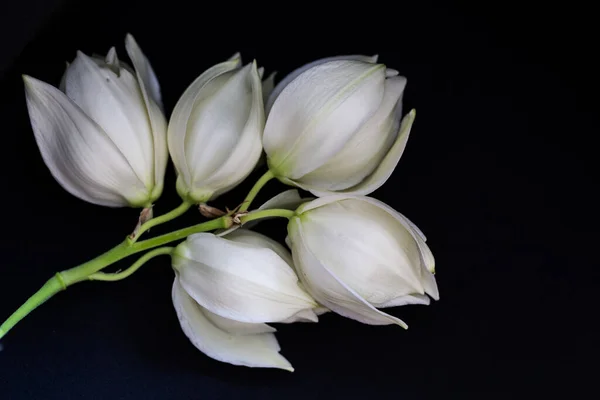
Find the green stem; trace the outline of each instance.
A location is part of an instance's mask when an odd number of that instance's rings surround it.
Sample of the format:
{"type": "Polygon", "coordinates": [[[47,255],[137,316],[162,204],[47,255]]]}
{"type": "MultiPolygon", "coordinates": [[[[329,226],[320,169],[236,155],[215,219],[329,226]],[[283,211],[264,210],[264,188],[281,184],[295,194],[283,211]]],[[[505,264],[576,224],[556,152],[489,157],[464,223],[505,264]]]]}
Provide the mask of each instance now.
{"type": "Polygon", "coordinates": [[[269,169],[255,184],[250,191],[244,200],[238,212],[243,212],[247,211],[253,201],[259,192],[265,184],[275,177],[273,173],[269,169]]]}
{"type": "Polygon", "coordinates": [[[283,209],[269,209],[265,210],[251,212],[239,218],[242,225],[248,222],[259,219],[273,217],[278,217],[291,218],[296,215],[295,211],[283,209]]]}
{"type": "Polygon", "coordinates": [[[169,212],[152,219],[142,224],[135,236],[132,240],[134,242],[145,232],[153,227],[164,223],[172,220],[180,216],[186,212],[190,208],[192,204],[188,202],[184,201],[181,205],[174,209],[169,212]]]}
{"type": "Polygon", "coordinates": [[[126,278],[130,276],[134,273],[140,268],[148,261],[153,258],[162,255],[171,255],[174,250],[174,247],[162,247],[150,251],[145,254],[136,261],[132,266],[125,270],[121,272],[117,273],[107,273],[99,272],[92,274],[88,277],[89,280],[102,281],[118,281],[126,278]]]}
{"type": "Polygon", "coordinates": [[[224,216],[222,217],[189,227],[177,230],[169,233],[145,240],[136,243],[131,246],[135,249],[135,253],[157,247],[186,237],[195,233],[205,232],[220,229],[229,229],[233,224],[231,216],[224,216]]]}
{"type": "Polygon", "coordinates": [[[58,273],[48,281],[4,322],[0,327],[0,339],[20,321],[51,297],[75,283],[87,280],[89,276],[118,261],[131,255],[181,239],[195,233],[204,232],[219,229],[227,229],[232,226],[232,219],[229,215],[223,217],[169,233],[153,238],[135,243],[129,238],[105,253],[81,265],[58,273]]]}

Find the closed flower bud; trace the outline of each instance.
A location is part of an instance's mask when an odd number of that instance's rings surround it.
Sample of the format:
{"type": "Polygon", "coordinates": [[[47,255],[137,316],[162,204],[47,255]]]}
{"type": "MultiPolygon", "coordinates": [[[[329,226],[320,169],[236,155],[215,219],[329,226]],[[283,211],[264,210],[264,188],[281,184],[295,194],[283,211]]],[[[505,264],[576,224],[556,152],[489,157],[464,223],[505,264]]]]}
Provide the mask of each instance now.
{"type": "Polygon", "coordinates": [[[261,140],[264,127],[264,108],[262,94],[262,85],[255,61],[242,68],[240,58],[235,56],[228,61],[216,65],[204,72],[189,86],[175,106],[168,128],[168,138],[169,150],[178,174],[177,189],[181,197],[193,203],[203,203],[233,188],[249,175],[257,163],[262,152],[261,140]]]}
{"type": "Polygon", "coordinates": [[[174,251],[173,266],[176,272],[176,278],[173,287],[173,302],[184,333],[197,348],[207,355],[217,360],[243,366],[279,368],[294,371],[289,362],[279,354],[280,348],[274,335],[275,330],[265,322],[316,322],[318,318],[315,312],[321,313],[327,311],[318,306],[302,287],[292,267],[292,259],[289,251],[278,243],[261,234],[244,229],[240,229],[222,238],[208,233],[192,235],[174,251]]]}
{"type": "Polygon", "coordinates": [[[383,325],[394,323],[406,327],[404,322],[377,309],[408,304],[430,304],[427,294],[438,301],[439,294],[434,274],[434,257],[425,242],[425,237],[418,228],[402,215],[383,203],[369,197],[342,195],[335,195],[316,199],[299,207],[296,217],[292,218],[288,226],[288,242],[292,250],[293,260],[301,280],[311,295],[321,304],[333,311],[366,324],[383,325]]]}
{"type": "Polygon", "coordinates": [[[288,251],[276,242],[258,233],[244,229],[240,229],[221,238],[210,233],[201,233],[193,235],[177,247],[173,257],[173,266],[178,273],[179,281],[188,294],[198,303],[210,311],[225,318],[248,323],[284,322],[294,318],[298,314],[302,316],[313,315],[316,321],[316,316],[312,311],[317,305],[300,284],[292,265],[292,260],[288,251]]]}
{"type": "Polygon", "coordinates": [[[57,181],[70,193],[84,200],[95,204],[113,207],[129,206],[136,207],[147,207],[161,195],[168,154],[166,140],[166,122],[162,109],[160,90],[157,79],[148,61],[131,35],[126,37],[126,49],[135,69],[118,60],[114,47],[109,51],[105,59],[87,56],[80,52],[65,72],[59,89],[29,76],[24,76],[27,104],[32,126],[38,146],[46,164],[57,181]]]}
{"type": "Polygon", "coordinates": [[[293,72],[274,88],[267,104],[268,115],[264,133],[263,142],[270,170],[283,182],[305,189],[318,196],[336,193],[369,194],[382,185],[389,177],[399,161],[405,147],[415,115],[414,109],[401,121],[401,108],[406,79],[397,75],[397,71],[388,69],[382,64],[375,64],[376,57],[347,56],[320,60],[307,65],[293,72]]]}

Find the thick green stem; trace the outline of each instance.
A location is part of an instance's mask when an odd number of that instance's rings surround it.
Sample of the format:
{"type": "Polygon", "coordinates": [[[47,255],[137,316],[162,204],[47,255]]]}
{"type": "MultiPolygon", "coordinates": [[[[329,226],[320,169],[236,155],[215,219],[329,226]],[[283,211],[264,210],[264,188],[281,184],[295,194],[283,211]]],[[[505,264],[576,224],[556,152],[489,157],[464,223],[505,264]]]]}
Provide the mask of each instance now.
{"type": "Polygon", "coordinates": [[[192,204],[188,202],[184,201],[181,205],[174,209],[169,212],[152,219],[151,219],[143,224],[141,226],[132,239],[135,242],[143,233],[156,226],[172,220],[180,216],[186,212],[190,208],[192,204]]]}
{"type": "Polygon", "coordinates": [[[89,280],[102,281],[118,281],[126,278],[130,276],[134,273],[140,268],[148,261],[153,258],[162,255],[171,255],[175,247],[160,247],[162,248],[155,249],[148,252],[138,259],[132,266],[125,270],[121,272],[117,273],[107,273],[99,272],[92,274],[88,277],[89,280]]]}
{"type": "Polygon", "coordinates": [[[266,209],[268,210],[254,211],[249,213],[239,218],[242,225],[248,222],[259,219],[274,217],[278,217],[291,218],[296,215],[295,211],[283,209],[266,209]]]}
{"type": "Polygon", "coordinates": [[[255,184],[250,191],[244,200],[238,212],[243,212],[247,211],[253,201],[259,192],[265,184],[275,177],[273,173],[269,169],[255,184]]]}
{"type": "Polygon", "coordinates": [[[123,242],[105,253],[79,266],[58,273],[45,284],[7,319],[0,327],[0,339],[21,320],[51,297],[75,283],[87,280],[89,276],[114,263],[133,254],[160,246],[186,237],[192,234],[220,229],[227,229],[232,226],[232,219],[229,215],[176,231],[150,239],[134,243],[132,239],[128,238],[123,242]]]}

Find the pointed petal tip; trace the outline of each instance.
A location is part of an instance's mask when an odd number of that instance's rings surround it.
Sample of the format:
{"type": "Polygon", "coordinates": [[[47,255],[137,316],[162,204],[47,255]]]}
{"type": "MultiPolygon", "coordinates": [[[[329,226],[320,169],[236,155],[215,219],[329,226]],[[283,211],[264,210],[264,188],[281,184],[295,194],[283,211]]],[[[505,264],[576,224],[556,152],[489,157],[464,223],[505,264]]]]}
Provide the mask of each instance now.
{"type": "Polygon", "coordinates": [[[279,354],[279,360],[272,366],[275,368],[287,371],[292,373],[296,370],[295,369],[287,359],[279,354]]]}
{"type": "Polygon", "coordinates": [[[240,52],[236,52],[226,61],[236,61],[240,60],[241,62],[241,54],[240,52]]]}
{"type": "Polygon", "coordinates": [[[409,326],[404,322],[403,321],[398,319],[397,325],[405,329],[406,330],[408,330],[409,326]]]}

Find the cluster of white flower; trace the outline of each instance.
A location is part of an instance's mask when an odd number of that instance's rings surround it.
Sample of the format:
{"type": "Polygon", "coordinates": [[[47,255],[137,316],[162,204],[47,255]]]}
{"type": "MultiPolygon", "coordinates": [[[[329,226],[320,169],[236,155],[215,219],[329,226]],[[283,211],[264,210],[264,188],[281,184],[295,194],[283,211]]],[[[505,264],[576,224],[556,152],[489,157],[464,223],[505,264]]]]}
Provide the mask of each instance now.
{"type": "MultiPolygon", "coordinates": [[[[120,61],[113,47],[104,58],[90,57],[80,52],[67,69],[58,89],[28,76],[24,77],[29,114],[39,149],[51,173],[66,190],[87,202],[110,207],[130,206],[144,208],[138,227],[130,238],[130,255],[140,248],[137,238],[149,227],[173,218],[197,204],[204,215],[224,221],[214,233],[201,228],[164,241],[188,238],[176,247],[161,252],[171,256],[175,277],[171,296],[184,333],[197,348],[214,359],[237,365],[294,369],[281,354],[271,323],[317,322],[320,314],[332,312],[370,325],[407,324],[379,309],[410,304],[426,304],[439,297],[434,272],[434,258],[421,231],[403,215],[368,195],[387,181],[403,153],[415,116],[414,109],[402,119],[402,97],[407,80],[377,61],[377,57],[345,56],[317,60],[294,71],[275,86],[273,74],[263,81],[263,70],[254,62],[243,65],[239,53],[202,73],[180,97],[168,122],[165,116],[158,81],[149,63],[132,36],[128,34],[125,44],[132,66],[120,61]],[[241,183],[255,168],[264,151],[268,170],[238,209],[222,211],[205,204],[241,183]],[[166,216],[152,218],[152,206],[162,193],[169,154],[177,173],[176,188],[184,204],[166,216]],[[259,218],[288,217],[286,246],[249,229],[259,218]],[[273,177],[294,188],[282,193],[255,210],[249,210],[250,204],[262,186],[273,177]],[[301,197],[298,188],[316,197],[301,197]]],[[[108,275],[86,266],[89,280],[109,280],[108,275]]]]}

